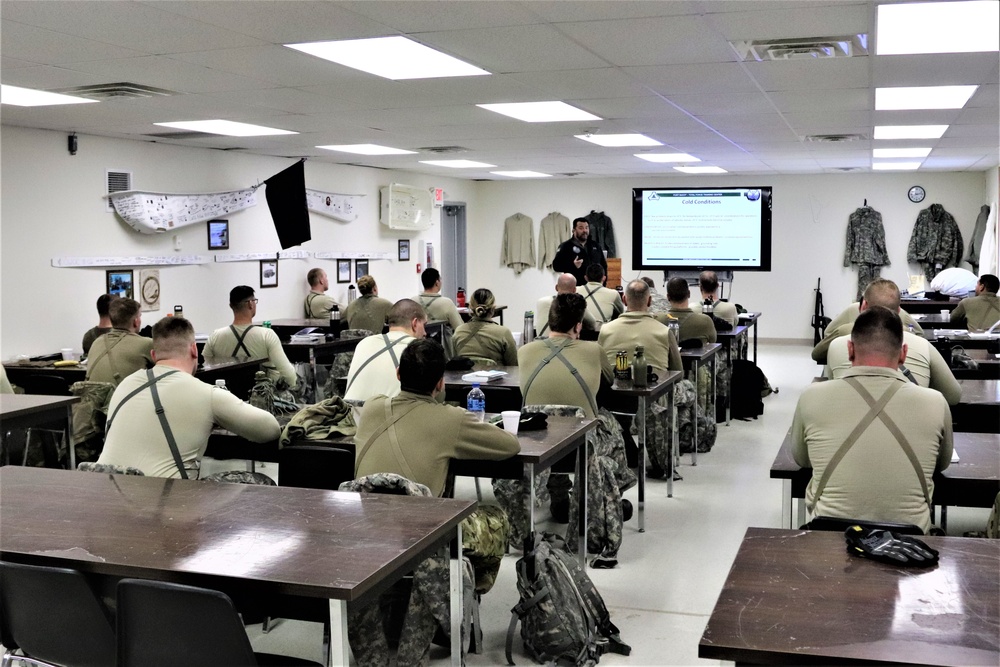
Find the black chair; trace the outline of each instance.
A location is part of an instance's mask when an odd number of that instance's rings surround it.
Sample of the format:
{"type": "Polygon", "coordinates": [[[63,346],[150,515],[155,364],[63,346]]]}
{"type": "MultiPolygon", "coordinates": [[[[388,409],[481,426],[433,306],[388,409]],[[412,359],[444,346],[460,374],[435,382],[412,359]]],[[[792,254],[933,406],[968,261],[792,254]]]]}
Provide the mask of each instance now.
{"type": "Polygon", "coordinates": [[[3,666],[18,661],[39,665],[58,665],[68,667],[105,667],[114,663],[115,649],[114,632],[109,612],[100,601],[83,574],[71,569],[0,562],[0,613],[3,642],[7,650],[3,658],[3,666]],[[13,650],[18,648],[24,655],[14,655],[13,650]]]}
{"type": "Polygon", "coordinates": [[[318,666],[316,662],[285,656],[254,652],[244,627],[230,598],[221,592],[191,586],[155,581],[124,579],[117,586],[117,667],[215,667],[222,665],[237,667],[253,667],[259,665],[318,666]]]}
{"type": "Polygon", "coordinates": [[[314,489],[337,490],[342,482],[354,480],[355,455],[353,451],[329,445],[315,444],[294,444],[280,449],[278,455],[279,485],[285,487],[310,488],[314,489]]]}
{"type": "Polygon", "coordinates": [[[30,394],[56,396],[68,396],[72,395],[69,388],[71,383],[65,378],[61,376],[53,374],[34,373],[23,377],[18,383],[24,390],[26,394],[30,394]]]}
{"type": "Polygon", "coordinates": [[[852,526],[857,525],[867,529],[879,529],[907,535],[924,535],[923,531],[918,527],[912,524],[880,521],[858,520],[824,516],[817,516],[801,527],[802,529],[828,531],[838,531],[842,533],[852,526]]]}

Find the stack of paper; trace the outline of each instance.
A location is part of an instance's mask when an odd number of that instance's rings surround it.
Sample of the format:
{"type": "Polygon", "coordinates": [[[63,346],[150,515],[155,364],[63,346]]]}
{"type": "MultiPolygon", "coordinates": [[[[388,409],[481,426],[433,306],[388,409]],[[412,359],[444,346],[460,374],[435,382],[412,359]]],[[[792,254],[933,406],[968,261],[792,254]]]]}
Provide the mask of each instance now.
{"type": "Polygon", "coordinates": [[[322,333],[315,333],[311,334],[304,334],[306,335],[293,334],[290,339],[290,343],[317,343],[325,341],[325,335],[322,333]]]}
{"type": "Polygon", "coordinates": [[[475,383],[485,383],[499,379],[507,375],[506,371],[490,370],[486,370],[484,371],[477,371],[465,374],[461,377],[463,381],[475,383]]]}

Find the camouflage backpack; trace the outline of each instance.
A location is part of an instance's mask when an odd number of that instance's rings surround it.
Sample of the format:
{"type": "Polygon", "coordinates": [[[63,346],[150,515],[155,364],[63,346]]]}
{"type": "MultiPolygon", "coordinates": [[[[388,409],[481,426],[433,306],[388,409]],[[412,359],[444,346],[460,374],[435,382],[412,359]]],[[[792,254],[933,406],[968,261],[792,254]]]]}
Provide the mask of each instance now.
{"type": "Polygon", "coordinates": [[[479,505],[474,513],[462,521],[462,529],[463,555],[471,561],[475,572],[475,592],[479,595],[487,593],[494,585],[511,531],[511,526],[505,511],[501,507],[486,505],[479,505]]]}
{"type": "Polygon", "coordinates": [[[694,445],[694,420],[696,414],[698,429],[698,438],[697,451],[701,453],[710,451],[715,443],[717,432],[716,422],[713,415],[709,417],[700,403],[696,398],[694,383],[690,380],[684,379],[679,382],[675,389],[675,400],[677,404],[679,453],[689,453],[693,451],[694,445]]]}
{"type": "Polygon", "coordinates": [[[618,628],[612,623],[603,599],[574,556],[565,550],[565,546],[558,536],[547,534],[537,539],[533,549],[516,562],[517,584],[521,599],[513,609],[506,642],[506,656],[509,664],[513,666],[512,653],[513,635],[519,619],[521,623],[521,635],[525,648],[531,657],[542,664],[568,658],[576,665],[595,665],[603,654],[609,652],[628,655],[632,649],[621,641],[618,628]]]}

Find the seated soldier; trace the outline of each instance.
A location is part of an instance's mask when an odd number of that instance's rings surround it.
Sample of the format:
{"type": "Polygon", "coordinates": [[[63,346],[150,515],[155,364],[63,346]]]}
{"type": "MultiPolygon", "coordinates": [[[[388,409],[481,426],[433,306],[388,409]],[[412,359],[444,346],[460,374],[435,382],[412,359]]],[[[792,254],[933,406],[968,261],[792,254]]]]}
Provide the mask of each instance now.
{"type": "Polygon", "coordinates": [[[150,367],[154,364],[151,355],[153,340],[137,334],[141,326],[141,311],[139,302],[128,298],[118,298],[109,303],[109,316],[114,329],[95,340],[91,347],[87,365],[86,380],[96,382],[107,382],[117,385],[126,377],[138,370],[150,367]]]}
{"type": "Polygon", "coordinates": [[[455,356],[453,342],[453,333],[464,323],[453,301],[441,294],[442,284],[439,271],[433,268],[428,268],[421,275],[421,281],[425,291],[412,299],[425,309],[428,321],[434,322],[443,321],[447,323],[442,331],[442,344],[449,359],[455,356]]]}
{"type": "MultiPolygon", "coordinates": [[[[938,350],[924,337],[905,331],[903,333],[905,363],[900,365],[899,370],[913,382],[922,387],[929,387],[942,393],[950,406],[957,404],[961,398],[961,388],[948,364],[938,350]]],[[[900,293],[895,283],[884,279],[876,279],[869,284],[865,291],[861,307],[862,312],[873,306],[880,306],[898,314],[900,307],[900,293]]],[[[829,345],[827,359],[827,376],[838,379],[844,376],[853,367],[848,352],[848,336],[844,335],[833,339],[829,345]]],[[[844,326],[849,332],[853,324],[844,326]]]]}
{"type": "Polygon", "coordinates": [[[990,274],[983,274],[979,279],[975,288],[975,296],[962,299],[958,305],[951,314],[951,321],[956,327],[966,326],[969,331],[982,331],[990,329],[1000,320],[1000,299],[997,294],[1000,284],[1000,280],[997,276],[990,274]]]}
{"type": "Polygon", "coordinates": [[[713,309],[713,316],[728,323],[732,328],[738,324],[738,312],[736,306],[726,301],[720,301],[717,297],[719,286],[719,280],[715,271],[706,270],[699,274],[699,284],[702,304],[696,304],[695,310],[699,310],[704,302],[711,301],[713,309]]]}
{"type": "Polygon", "coordinates": [[[679,322],[679,335],[681,342],[695,339],[700,341],[702,345],[717,342],[717,335],[714,323],[710,317],[700,312],[696,312],[689,306],[690,290],[686,280],[675,276],[667,282],[667,298],[670,304],[670,308],[667,313],[656,317],[657,321],[667,325],[671,318],[679,322]]]}
{"type": "Polygon", "coordinates": [[[97,299],[96,306],[99,316],[99,321],[98,325],[90,329],[83,335],[82,344],[82,349],[85,356],[88,354],[93,343],[97,338],[111,331],[113,327],[110,317],[109,310],[110,302],[119,297],[109,294],[103,294],[97,299]]]}
{"type": "MultiPolygon", "coordinates": [[[[536,334],[536,338],[544,338],[548,336],[548,324],[550,305],[557,294],[575,294],[577,289],[576,279],[571,273],[562,273],[558,277],[555,287],[555,295],[547,295],[538,300],[534,313],[536,334]]],[[[596,338],[597,324],[593,317],[585,310],[583,322],[583,331],[588,332],[596,338]]]]}
{"type": "Polygon", "coordinates": [[[335,306],[339,307],[336,301],[325,293],[329,288],[329,282],[326,272],[319,268],[313,268],[307,273],[307,278],[310,288],[309,294],[305,297],[304,308],[306,318],[316,318],[329,319],[330,313],[335,306]]]}
{"type": "Polygon", "coordinates": [[[366,401],[376,395],[395,396],[401,391],[397,371],[402,353],[408,345],[418,338],[424,338],[427,317],[422,307],[411,299],[403,299],[394,304],[388,315],[389,333],[373,335],[363,339],[356,347],[347,378],[344,400],[366,401]]]}
{"type": "MultiPolygon", "coordinates": [[[[832,340],[848,334],[851,326],[861,312],[862,302],[857,302],[850,305],[833,319],[826,327],[823,339],[814,347],[811,355],[814,361],[820,364],[827,364],[827,351],[832,340]]],[[[917,335],[923,335],[923,330],[918,323],[904,309],[900,308],[899,315],[906,330],[917,335]]]]}
{"type": "Polygon", "coordinates": [[[203,355],[206,359],[231,357],[243,360],[254,358],[262,358],[266,360],[260,365],[271,381],[284,380],[290,388],[296,387],[298,380],[295,370],[284,351],[277,335],[273,330],[253,324],[259,299],[255,298],[255,291],[250,286],[242,285],[231,289],[229,301],[233,314],[233,323],[229,326],[218,329],[213,332],[203,350],[203,355]]]}
{"type": "Polygon", "coordinates": [[[626,288],[624,302],[627,309],[619,318],[602,326],[598,341],[608,358],[609,362],[613,363],[617,352],[621,350],[628,352],[631,364],[634,356],[636,346],[643,346],[647,362],[658,372],[663,370],[682,371],[683,367],[677,340],[672,336],[668,327],[657,321],[648,310],[651,303],[648,285],[640,279],[629,283],[626,288]]]}
{"type": "Polygon", "coordinates": [[[576,288],[577,293],[585,297],[587,301],[587,311],[596,321],[602,324],[611,321],[619,316],[625,310],[624,305],[617,291],[603,286],[606,276],[604,267],[598,263],[593,263],[588,266],[586,270],[587,283],[576,288]]]}
{"type": "Polygon", "coordinates": [[[398,474],[428,487],[436,497],[444,492],[450,459],[478,459],[497,460],[511,457],[521,451],[517,437],[491,424],[480,422],[470,413],[463,409],[438,403],[435,397],[444,392],[444,377],[445,361],[443,348],[433,340],[419,339],[408,345],[401,355],[397,375],[402,390],[396,397],[376,396],[365,403],[355,442],[358,451],[354,476],[360,477],[383,472],[398,474]]]}
{"type": "Polygon", "coordinates": [[[665,295],[660,294],[656,289],[654,279],[645,276],[640,279],[646,283],[649,288],[651,303],[648,311],[656,315],[665,313],[670,309],[670,305],[665,295]]]}
{"type": "Polygon", "coordinates": [[[378,296],[378,287],[372,275],[365,275],[358,279],[357,285],[360,296],[348,305],[345,314],[345,318],[350,328],[368,330],[375,334],[382,333],[388,313],[393,308],[393,303],[378,296]]]}
{"type": "Polygon", "coordinates": [[[912,384],[897,368],[904,360],[902,323],[897,313],[874,305],[860,314],[852,329],[848,348],[853,367],[840,379],[807,386],[797,403],[791,431],[793,457],[800,466],[812,468],[813,475],[806,490],[806,504],[813,516],[908,523],[929,532],[934,473],[950,466],[953,448],[951,412],[941,393],[912,384]]]}
{"type": "Polygon", "coordinates": [[[470,301],[471,321],[462,325],[456,329],[453,338],[456,355],[489,360],[498,365],[505,366],[516,365],[518,356],[517,347],[510,329],[493,321],[495,302],[494,294],[489,289],[479,288],[473,294],[470,301]]]}
{"type": "Polygon", "coordinates": [[[165,317],[153,326],[153,356],[157,363],[152,369],[136,371],[124,379],[110,399],[105,444],[97,463],[136,467],[149,477],[196,478],[214,423],[219,425],[253,442],[265,442],[279,438],[280,428],[273,415],[243,402],[229,392],[192,377],[199,361],[193,327],[188,320],[178,317],[165,317]]]}

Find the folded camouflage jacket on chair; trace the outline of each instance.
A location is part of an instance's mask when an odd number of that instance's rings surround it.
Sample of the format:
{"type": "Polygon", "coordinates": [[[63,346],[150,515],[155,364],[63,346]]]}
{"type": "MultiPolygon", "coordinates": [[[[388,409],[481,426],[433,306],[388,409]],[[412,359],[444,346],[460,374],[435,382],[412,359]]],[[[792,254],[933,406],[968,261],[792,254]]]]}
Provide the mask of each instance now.
{"type": "Polygon", "coordinates": [[[354,435],[357,429],[352,416],[350,407],[339,397],[333,397],[319,403],[307,406],[295,414],[282,431],[279,441],[281,447],[288,445],[294,441],[307,440],[324,440],[341,435],[354,435]]]}

